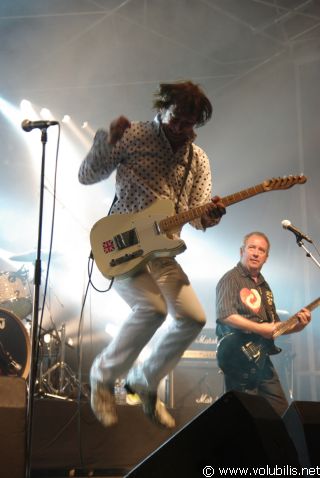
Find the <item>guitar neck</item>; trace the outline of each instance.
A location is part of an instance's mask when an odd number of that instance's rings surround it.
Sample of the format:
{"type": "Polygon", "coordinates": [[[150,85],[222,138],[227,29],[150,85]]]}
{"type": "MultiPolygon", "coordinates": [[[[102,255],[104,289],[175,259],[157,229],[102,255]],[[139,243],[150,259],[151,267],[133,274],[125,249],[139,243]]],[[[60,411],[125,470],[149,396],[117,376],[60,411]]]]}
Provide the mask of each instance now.
{"type": "MultiPolygon", "coordinates": [[[[184,212],[179,213],[173,216],[168,217],[164,219],[159,222],[159,226],[162,232],[166,233],[167,232],[178,227],[181,227],[187,223],[200,217],[211,208],[212,204],[211,202],[205,204],[184,212]]],[[[225,207],[226,207],[261,193],[266,192],[262,184],[258,184],[258,185],[224,197],[221,200],[225,207]]]]}
{"type": "MultiPolygon", "coordinates": [[[[297,324],[299,321],[298,317],[295,315],[285,321],[280,323],[277,327],[277,331],[274,333],[273,338],[279,337],[279,336],[283,334],[297,324]]],[[[320,305],[320,296],[308,305],[305,308],[311,311],[313,310],[320,305]]]]}

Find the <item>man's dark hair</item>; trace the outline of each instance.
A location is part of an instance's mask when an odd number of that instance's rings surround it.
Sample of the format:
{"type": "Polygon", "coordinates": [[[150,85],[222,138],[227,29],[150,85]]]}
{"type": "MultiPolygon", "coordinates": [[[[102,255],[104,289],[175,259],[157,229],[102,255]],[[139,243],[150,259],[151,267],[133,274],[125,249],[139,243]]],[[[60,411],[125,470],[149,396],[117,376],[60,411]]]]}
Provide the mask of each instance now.
{"type": "Polygon", "coordinates": [[[200,87],[190,81],[182,81],[184,82],[168,83],[160,83],[158,91],[155,93],[155,97],[153,107],[158,110],[167,109],[174,105],[174,112],[177,116],[180,114],[194,116],[196,117],[196,126],[198,127],[204,125],[212,117],[212,104],[200,87]]]}

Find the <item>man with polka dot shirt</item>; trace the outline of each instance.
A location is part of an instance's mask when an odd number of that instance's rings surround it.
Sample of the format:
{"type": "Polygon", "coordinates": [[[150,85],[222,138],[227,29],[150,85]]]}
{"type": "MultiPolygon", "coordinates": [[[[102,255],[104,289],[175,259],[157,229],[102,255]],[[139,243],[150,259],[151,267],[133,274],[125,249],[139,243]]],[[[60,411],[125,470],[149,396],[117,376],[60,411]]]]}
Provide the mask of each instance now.
{"type": "MultiPolygon", "coordinates": [[[[203,125],[212,117],[212,105],[201,88],[190,81],[171,83],[161,83],[155,96],[153,105],[157,113],[155,120],[146,122],[132,122],[122,115],[112,122],[108,132],[102,129],[97,131],[91,149],[80,166],[79,181],[83,184],[93,184],[109,177],[112,172],[116,170],[116,197],[109,214],[138,213],[159,199],[171,199],[177,213],[208,203],[209,207],[201,217],[190,222],[194,227],[203,230],[219,223],[225,209],[219,197],[211,198],[211,174],[209,160],[204,151],[193,143],[196,136],[194,129],[203,125]]],[[[157,391],[160,381],[175,367],[184,351],[200,332],[206,321],[205,313],[185,273],[174,257],[159,257],[151,260],[134,275],[114,280],[114,287],[131,308],[131,313],[112,342],[95,358],[90,371],[92,410],[104,426],[114,425],[117,421],[114,391],[115,379],[126,375],[127,391],[139,394],[145,414],[157,424],[169,428],[175,427],[175,421],[158,397],[157,391]],[[165,320],[169,313],[173,319],[159,337],[149,357],[140,365],[134,364],[139,354],[165,320]]]]}

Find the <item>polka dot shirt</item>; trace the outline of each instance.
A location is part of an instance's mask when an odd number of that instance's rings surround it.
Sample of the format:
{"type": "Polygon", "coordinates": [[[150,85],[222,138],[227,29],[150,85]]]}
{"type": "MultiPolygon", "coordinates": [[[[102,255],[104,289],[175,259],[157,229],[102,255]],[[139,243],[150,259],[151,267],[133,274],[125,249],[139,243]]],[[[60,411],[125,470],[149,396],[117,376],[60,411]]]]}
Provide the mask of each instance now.
{"type": "MultiPolygon", "coordinates": [[[[112,172],[116,169],[116,190],[117,200],[111,210],[111,214],[136,212],[146,208],[157,199],[170,199],[176,206],[177,212],[185,211],[210,201],[211,195],[211,174],[209,161],[207,156],[201,148],[192,143],[192,158],[190,170],[178,204],[176,205],[183,181],[185,170],[188,164],[190,145],[184,145],[174,153],[159,123],[157,118],[152,122],[132,122],[131,127],[127,129],[121,139],[113,146],[107,145],[108,133],[100,128],[96,133],[92,147],[80,166],[79,173],[79,181],[83,184],[93,184],[109,177],[112,172]]],[[[191,222],[197,228],[202,228],[200,219],[191,222]]]]}

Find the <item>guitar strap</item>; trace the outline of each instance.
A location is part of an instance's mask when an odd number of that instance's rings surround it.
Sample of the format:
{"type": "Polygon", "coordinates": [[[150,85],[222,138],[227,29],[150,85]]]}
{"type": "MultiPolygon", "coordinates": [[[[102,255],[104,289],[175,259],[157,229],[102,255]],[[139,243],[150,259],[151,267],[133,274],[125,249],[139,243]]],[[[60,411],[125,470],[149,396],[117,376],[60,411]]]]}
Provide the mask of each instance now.
{"type": "Polygon", "coordinates": [[[109,216],[112,208],[114,204],[115,204],[118,199],[116,192],[115,195],[111,205],[108,212],[107,216],[109,216]]]}
{"type": "Polygon", "coordinates": [[[269,323],[276,322],[279,320],[276,313],[274,304],[273,300],[273,296],[267,283],[264,283],[267,285],[264,287],[258,286],[257,288],[262,298],[262,301],[266,314],[269,323]]]}
{"type": "MultiPolygon", "coordinates": [[[[178,210],[179,204],[184,187],[186,183],[187,178],[191,168],[191,166],[193,155],[193,145],[191,144],[190,143],[188,157],[188,162],[184,172],[184,174],[180,190],[176,200],[175,208],[175,212],[178,213],[178,210]]],[[[111,209],[118,199],[117,195],[115,194],[114,198],[107,214],[109,217],[111,209]]]]}
{"type": "Polygon", "coordinates": [[[181,197],[184,187],[186,183],[187,178],[191,168],[191,164],[193,156],[193,145],[191,144],[190,143],[188,157],[188,161],[184,174],[180,190],[176,200],[175,207],[175,212],[178,213],[178,210],[181,197]]]}

